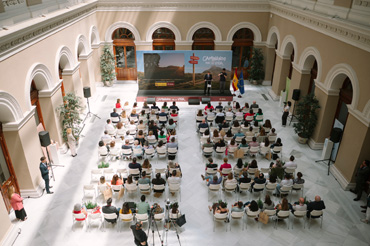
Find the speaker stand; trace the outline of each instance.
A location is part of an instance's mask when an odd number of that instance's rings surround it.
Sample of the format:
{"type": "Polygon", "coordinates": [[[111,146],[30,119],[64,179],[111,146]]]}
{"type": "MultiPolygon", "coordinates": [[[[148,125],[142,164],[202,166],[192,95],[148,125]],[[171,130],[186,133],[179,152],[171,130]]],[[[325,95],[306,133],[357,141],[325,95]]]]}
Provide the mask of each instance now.
{"type": "Polygon", "coordinates": [[[297,102],[296,100],[293,107],[293,111],[291,116],[289,117],[291,117],[289,125],[290,126],[294,117],[295,118],[298,120],[294,113],[295,113],[295,109],[296,103],[297,102]]]}
{"type": "Polygon", "coordinates": [[[83,119],[83,124],[84,124],[87,118],[90,117],[94,116],[99,119],[101,119],[98,115],[91,112],[90,109],[89,103],[89,99],[87,97],[88,112],[86,115],[84,121],[83,119]]]}
{"type": "Polygon", "coordinates": [[[330,173],[330,166],[331,162],[335,162],[331,159],[332,153],[333,155],[334,146],[335,145],[333,145],[329,159],[326,159],[314,161],[317,163],[318,162],[323,162],[328,161],[328,175],[327,173],[328,177],[330,173]]]}

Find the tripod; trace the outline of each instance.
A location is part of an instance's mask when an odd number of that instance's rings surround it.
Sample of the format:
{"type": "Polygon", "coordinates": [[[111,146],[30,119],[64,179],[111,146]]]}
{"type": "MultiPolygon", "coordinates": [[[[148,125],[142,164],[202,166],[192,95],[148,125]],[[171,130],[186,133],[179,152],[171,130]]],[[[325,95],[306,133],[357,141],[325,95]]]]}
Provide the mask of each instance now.
{"type": "Polygon", "coordinates": [[[166,220],[165,218],[166,223],[169,223],[167,227],[166,225],[166,228],[164,236],[166,239],[166,244],[164,245],[168,245],[168,232],[170,225],[174,225],[172,226],[176,229],[175,230],[178,240],[180,246],[181,246],[181,242],[179,236],[176,225],[173,221],[169,216],[169,206],[170,205],[166,204],[166,220]]]}
{"type": "Polygon", "coordinates": [[[318,160],[314,162],[318,163],[316,162],[321,162],[328,161],[328,175],[327,173],[328,177],[330,173],[330,166],[331,162],[335,162],[331,159],[334,149],[334,145],[333,144],[331,151],[331,153],[328,159],[318,160]]]}
{"type": "Polygon", "coordinates": [[[154,208],[152,208],[150,212],[150,222],[148,228],[148,232],[147,234],[149,239],[150,228],[152,228],[153,244],[151,245],[155,246],[155,242],[154,235],[155,234],[154,230],[156,229],[156,230],[158,234],[158,236],[161,242],[161,246],[165,245],[163,243],[163,242],[162,238],[159,232],[157,224],[154,218],[154,211],[153,213],[154,208]],[[155,229],[154,227],[155,225],[155,229]]]}
{"type": "Polygon", "coordinates": [[[296,116],[294,115],[295,111],[296,103],[298,101],[295,101],[293,108],[292,115],[289,117],[291,117],[289,125],[290,126],[294,117],[295,118],[298,120],[296,116]]]}
{"type": "Polygon", "coordinates": [[[83,124],[84,124],[86,119],[89,117],[94,116],[100,119],[101,119],[98,115],[93,113],[90,111],[89,100],[87,97],[86,100],[87,98],[88,112],[86,115],[84,121],[83,119],[83,124]]]}

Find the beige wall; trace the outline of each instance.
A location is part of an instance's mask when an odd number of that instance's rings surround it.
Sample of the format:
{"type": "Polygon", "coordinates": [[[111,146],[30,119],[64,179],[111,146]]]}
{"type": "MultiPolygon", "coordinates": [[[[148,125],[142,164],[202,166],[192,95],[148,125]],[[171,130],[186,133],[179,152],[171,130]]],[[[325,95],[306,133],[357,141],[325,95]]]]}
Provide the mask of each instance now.
{"type": "Polygon", "coordinates": [[[0,227],[0,243],[4,237],[8,232],[11,227],[11,223],[5,205],[3,201],[0,201],[0,222],[1,220],[0,227]]]}

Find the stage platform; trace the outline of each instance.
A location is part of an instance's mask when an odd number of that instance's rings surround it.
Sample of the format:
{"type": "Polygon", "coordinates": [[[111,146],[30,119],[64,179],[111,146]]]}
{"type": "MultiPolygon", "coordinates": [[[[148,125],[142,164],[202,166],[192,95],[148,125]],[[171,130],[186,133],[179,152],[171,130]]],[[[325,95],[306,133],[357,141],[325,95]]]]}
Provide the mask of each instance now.
{"type": "Polygon", "coordinates": [[[210,98],[211,101],[232,101],[233,97],[230,91],[225,91],[223,95],[217,90],[211,92],[209,96],[203,94],[203,90],[166,90],[160,91],[150,90],[146,90],[140,91],[139,89],[137,96],[137,102],[143,102],[147,100],[147,98],[155,98],[155,102],[170,102],[174,101],[181,102],[188,102],[189,99],[198,99],[202,102],[202,98],[210,98]]]}

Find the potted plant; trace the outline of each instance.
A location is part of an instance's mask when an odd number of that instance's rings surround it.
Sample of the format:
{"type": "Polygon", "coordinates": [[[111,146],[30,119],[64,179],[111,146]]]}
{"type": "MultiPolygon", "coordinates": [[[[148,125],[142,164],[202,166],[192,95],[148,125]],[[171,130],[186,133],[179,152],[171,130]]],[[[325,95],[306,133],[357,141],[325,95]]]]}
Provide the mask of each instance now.
{"type": "Polygon", "coordinates": [[[250,68],[248,71],[248,78],[250,82],[255,84],[260,83],[262,82],[265,77],[265,73],[263,65],[263,63],[262,63],[264,59],[261,49],[253,48],[253,55],[252,55],[250,63],[251,63],[250,68]]]}
{"type": "Polygon", "coordinates": [[[87,212],[92,213],[92,211],[93,211],[98,207],[97,203],[91,202],[93,201],[89,201],[86,203],[85,201],[85,204],[84,204],[86,208],[87,212]]]}
{"type": "Polygon", "coordinates": [[[307,139],[312,136],[314,130],[316,126],[318,118],[316,110],[320,108],[319,102],[314,95],[310,94],[303,97],[298,103],[295,110],[295,115],[298,121],[299,122],[293,123],[293,127],[295,131],[299,137],[298,141],[301,143],[307,143],[307,139]]]}
{"type": "Polygon", "coordinates": [[[57,108],[57,112],[59,113],[61,121],[63,134],[63,138],[66,142],[67,140],[67,134],[66,130],[70,128],[72,129],[72,133],[76,140],[77,142],[79,138],[79,134],[81,130],[80,124],[82,120],[80,118],[80,112],[82,108],[81,103],[81,98],[77,96],[73,93],[67,93],[63,98],[63,104],[58,107],[57,108]]]}
{"type": "Polygon", "coordinates": [[[98,165],[98,167],[99,169],[104,168],[109,168],[109,163],[107,162],[108,163],[104,163],[102,160],[101,164],[98,165]]]}
{"type": "Polygon", "coordinates": [[[105,86],[112,86],[114,81],[116,77],[115,68],[115,60],[113,54],[111,50],[111,46],[107,45],[105,45],[103,49],[103,53],[100,58],[100,64],[102,80],[105,86]]]}

